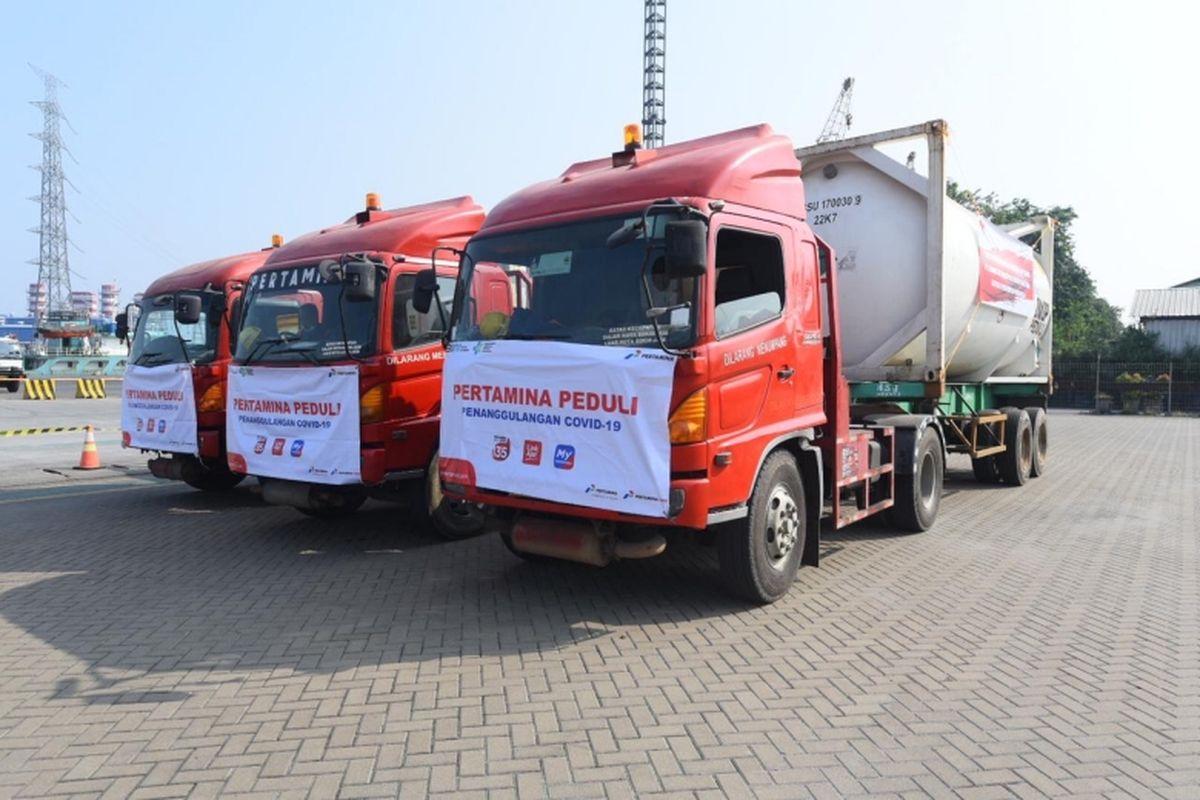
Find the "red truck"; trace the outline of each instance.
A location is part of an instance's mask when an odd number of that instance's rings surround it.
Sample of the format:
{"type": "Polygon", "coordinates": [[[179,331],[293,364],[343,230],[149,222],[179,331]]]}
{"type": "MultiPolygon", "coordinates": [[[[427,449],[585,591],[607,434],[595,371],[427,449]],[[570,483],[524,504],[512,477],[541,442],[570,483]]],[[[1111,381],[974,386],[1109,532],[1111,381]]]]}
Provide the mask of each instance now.
{"type": "Polygon", "coordinates": [[[225,444],[225,386],[242,294],[247,279],[283,241],[277,234],[268,249],[193,264],[158,278],[146,290],[140,303],[117,315],[117,335],[122,341],[132,337],[127,370],[123,378],[122,411],[123,445],[158,452],[147,464],[156,477],[182,481],[198,489],[213,491],[232,488],[245,477],[227,468],[225,444]]]}
{"type": "MultiPolygon", "coordinates": [[[[1045,397],[1049,390],[1051,222],[1006,233],[945,198],[943,122],[798,151],[764,125],[646,151],[627,128],[627,147],[609,157],[572,165],[559,178],[530,186],[500,203],[465,248],[444,372],[441,477],[447,495],[495,508],[508,549],[527,560],[561,558],[597,565],[663,553],[669,531],[710,532],[728,589],[755,602],[772,602],[787,592],[801,564],[818,565],[822,517],[839,528],[883,511],[901,530],[925,531],[937,518],[947,453],[969,454],[980,481],[1021,484],[1045,467],[1045,397]],[[502,270],[529,283],[510,316],[479,316],[474,271],[502,270]],[[886,158],[874,145],[908,138],[926,138],[930,153],[928,178],[886,158]],[[1038,251],[1015,237],[1046,233],[1038,251]],[[845,249],[840,259],[815,225],[845,249]],[[857,321],[849,330],[841,324],[847,305],[857,321]]],[[[427,276],[416,307],[425,307],[435,287],[427,276]]]]}
{"type": "MultiPolygon", "coordinates": [[[[312,516],[331,517],[353,512],[369,497],[415,504],[443,536],[454,538],[479,532],[483,519],[476,505],[443,500],[437,475],[438,422],[444,349],[442,339],[459,264],[453,248],[460,248],[484,221],[484,210],[468,196],[404,208],[382,210],[377,196],[369,193],[365,208],[343,223],[297,238],[276,251],[249,280],[228,400],[230,431],[229,468],[259,477],[266,502],[292,506],[312,516]],[[411,300],[417,275],[426,269],[447,298],[446,305],[417,312],[411,300]]],[[[478,291],[489,311],[511,314],[519,280],[496,270],[478,273],[478,291]]]]}

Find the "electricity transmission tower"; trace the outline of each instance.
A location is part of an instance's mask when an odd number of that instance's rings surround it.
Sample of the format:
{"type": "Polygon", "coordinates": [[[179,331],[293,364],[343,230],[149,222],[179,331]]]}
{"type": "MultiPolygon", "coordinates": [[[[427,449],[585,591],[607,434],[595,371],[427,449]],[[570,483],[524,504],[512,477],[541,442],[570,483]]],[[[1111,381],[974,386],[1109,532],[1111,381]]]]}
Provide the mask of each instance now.
{"type": "Polygon", "coordinates": [[[41,187],[40,196],[28,198],[40,204],[40,225],[28,230],[39,235],[39,254],[37,260],[28,262],[38,267],[38,281],[46,289],[46,305],[37,309],[37,323],[57,312],[69,312],[71,308],[71,293],[64,183],[69,183],[63,172],[62,155],[66,149],[60,133],[60,119],[70,127],[57,100],[57,89],[65,84],[49,73],[31,64],[30,68],[44,81],[44,100],[30,102],[43,111],[43,127],[41,131],[29,134],[42,142],[42,160],[40,165],[30,167],[41,172],[41,187]]]}
{"type": "Polygon", "coordinates": [[[646,148],[660,147],[664,144],[665,128],[665,80],[666,0],[645,0],[644,69],[643,108],[643,141],[646,148]]]}
{"type": "Polygon", "coordinates": [[[851,104],[854,81],[854,77],[847,77],[843,82],[841,90],[821,133],[816,143],[822,143],[841,140],[846,138],[852,123],[851,104]]]}

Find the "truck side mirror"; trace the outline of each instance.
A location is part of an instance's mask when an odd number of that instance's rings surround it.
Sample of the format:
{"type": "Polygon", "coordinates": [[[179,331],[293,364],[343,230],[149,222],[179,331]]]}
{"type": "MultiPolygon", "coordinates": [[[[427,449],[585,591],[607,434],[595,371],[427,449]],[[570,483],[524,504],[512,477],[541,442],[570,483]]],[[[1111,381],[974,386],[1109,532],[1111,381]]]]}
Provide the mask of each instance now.
{"type": "Polygon", "coordinates": [[[129,334],[128,321],[128,314],[124,312],[117,314],[115,318],[115,334],[119,342],[124,343],[129,334]]]}
{"type": "Polygon", "coordinates": [[[432,306],[433,298],[438,288],[435,269],[432,268],[416,273],[412,297],[413,309],[422,314],[427,314],[432,306]]]}
{"type": "Polygon", "coordinates": [[[224,315],[226,308],[226,301],[225,294],[220,291],[213,291],[209,293],[209,313],[215,316],[220,316],[224,315]]]}
{"type": "Polygon", "coordinates": [[[200,321],[202,302],[199,294],[178,294],[175,300],[175,321],[181,325],[195,325],[200,321]]]}
{"type": "Polygon", "coordinates": [[[375,271],[376,265],[370,261],[352,261],[344,265],[343,282],[345,286],[346,298],[352,302],[368,302],[375,299],[375,271]]]}
{"type": "Polygon", "coordinates": [[[669,277],[674,278],[699,277],[707,272],[707,224],[699,220],[677,220],[667,222],[665,228],[665,250],[666,270],[669,277]]]}

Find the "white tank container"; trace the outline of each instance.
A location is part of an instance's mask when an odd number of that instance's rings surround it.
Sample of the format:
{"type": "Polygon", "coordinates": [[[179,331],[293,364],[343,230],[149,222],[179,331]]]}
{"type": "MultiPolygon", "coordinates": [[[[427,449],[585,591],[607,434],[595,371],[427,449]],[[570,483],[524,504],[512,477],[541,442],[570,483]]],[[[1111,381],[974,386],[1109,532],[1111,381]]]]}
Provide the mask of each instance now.
{"type": "MultiPolygon", "coordinates": [[[[1044,381],[1049,374],[1051,283],[1046,267],[1053,264],[1016,238],[946,197],[941,225],[929,223],[938,208],[930,202],[930,180],[868,145],[838,149],[832,144],[798,150],[801,156],[810,227],[835,250],[845,376],[851,381],[926,380],[934,374],[956,382],[1014,379],[1044,381]],[[926,335],[934,315],[941,315],[941,347],[930,348],[926,335]],[[937,244],[942,247],[942,292],[930,292],[929,277],[936,274],[937,244]]],[[[942,154],[931,149],[931,163],[942,154]]]]}

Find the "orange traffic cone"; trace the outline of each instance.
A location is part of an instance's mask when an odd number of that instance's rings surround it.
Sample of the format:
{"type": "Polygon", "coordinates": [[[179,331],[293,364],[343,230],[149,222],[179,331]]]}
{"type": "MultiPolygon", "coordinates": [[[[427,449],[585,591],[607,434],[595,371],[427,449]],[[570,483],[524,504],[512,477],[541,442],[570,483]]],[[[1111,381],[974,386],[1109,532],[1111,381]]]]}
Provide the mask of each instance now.
{"type": "Polygon", "coordinates": [[[100,460],[94,436],[93,428],[90,424],[85,426],[85,438],[82,452],[80,462],[76,469],[81,470],[92,470],[101,468],[100,460]]]}

